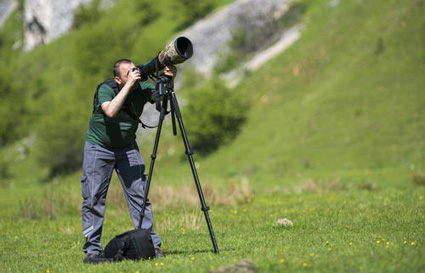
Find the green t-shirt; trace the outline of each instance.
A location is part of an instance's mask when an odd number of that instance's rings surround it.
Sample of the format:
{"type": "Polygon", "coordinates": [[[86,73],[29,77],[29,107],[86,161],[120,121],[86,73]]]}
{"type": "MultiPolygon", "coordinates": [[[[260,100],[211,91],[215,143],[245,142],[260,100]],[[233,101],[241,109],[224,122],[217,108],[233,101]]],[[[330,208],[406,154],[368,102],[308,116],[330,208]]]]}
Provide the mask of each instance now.
{"type": "Polygon", "coordinates": [[[106,148],[123,148],[136,138],[135,132],[136,133],[138,126],[138,122],[137,118],[142,114],[145,103],[151,102],[152,93],[155,91],[155,86],[148,82],[140,82],[138,88],[130,92],[122,108],[115,118],[108,118],[103,112],[101,105],[104,102],[111,101],[116,95],[113,89],[108,84],[102,84],[98,91],[98,104],[94,106],[95,110],[90,120],[89,127],[86,134],[86,140],[90,143],[106,148]]]}

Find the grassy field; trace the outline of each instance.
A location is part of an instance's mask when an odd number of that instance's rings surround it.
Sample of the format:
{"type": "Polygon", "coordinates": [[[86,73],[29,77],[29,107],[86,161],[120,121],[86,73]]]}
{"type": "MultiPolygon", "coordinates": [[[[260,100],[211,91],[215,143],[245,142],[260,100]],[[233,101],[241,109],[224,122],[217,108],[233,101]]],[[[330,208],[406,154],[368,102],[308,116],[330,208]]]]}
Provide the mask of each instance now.
{"type": "MultiPolygon", "coordinates": [[[[155,230],[161,237],[166,258],[95,265],[83,265],[81,214],[80,171],[68,176],[58,177],[47,183],[34,182],[38,165],[11,157],[11,167],[19,180],[7,182],[0,190],[0,216],[1,272],[202,272],[215,271],[226,265],[235,265],[243,259],[250,259],[261,272],[425,272],[425,239],[425,97],[423,93],[425,82],[425,1],[358,1],[339,1],[335,8],[327,1],[306,1],[303,36],[290,49],[269,62],[257,72],[248,74],[235,91],[250,99],[251,106],[241,132],[234,141],[208,156],[194,155],[220,252],[217,256],[214,252],[188,164],[185,160],[180,138],[172,136],[167,124],[161,140],[150,197],[154,206],[155,230]],[[294,226],[277,225],[277,219],[288,218],[294,226]]],[[[113,236],[133,228],[118,181],[114,176],[110,190],[102,241],[105,245],[113,236]]],[[[153,142],[152,135],[140,140],[143,157],[148,160],[153,142]]],[[[47,53],[41,49],[26,59],[47,53]]],[[[12,153],[17,147],[8,147],[12,153]]]]}
{"type": "MultiPolygon", "coordinates": [[[[2,272],[199,272],[205,272],[226,265],[235,265],[242,259],[250,259],[261,272],[421,272],[425,269],[424,255],[425,191],[423,186],[408,184],[404,190],[389,188],[381,190],[345,190],[337,187],[325,189],[312,186],[281,193],[258,194],[253,202],[242,202],[247,195],[229,198],[224,191],[213,198],[212,193],[206,194],[207,202],[222,198],[227,204],[213,206],[210,215],[220,252],[218,256],[214,252],[203,214],[199,208],[196,194],[184,189],[176,192],[187,197],[179,203],[160,207],[155,210],[156,230],[161,236],[166,257],[149,261],[127,261],[113,264],[87,265],[82,263],[83,255],[81,251],[83,240],[79,219],[78,185],[70,180],[59,187],[45,186],[43,198],[29,192],[20,197],[12,191],[9,196],[2,196],[1,249],[2,272]],[[293,226],[279,226],[276,221],[281,218],[287,218],[293,222],[293,226]]],[[[112,186],[102,240],[105,245],[114,235],[132,229],[128,213],[119,195],[119,184],[115,180],[112,186]]],[[[153,190],[152,201],[160,204],[158,190],[153,190]]]]}

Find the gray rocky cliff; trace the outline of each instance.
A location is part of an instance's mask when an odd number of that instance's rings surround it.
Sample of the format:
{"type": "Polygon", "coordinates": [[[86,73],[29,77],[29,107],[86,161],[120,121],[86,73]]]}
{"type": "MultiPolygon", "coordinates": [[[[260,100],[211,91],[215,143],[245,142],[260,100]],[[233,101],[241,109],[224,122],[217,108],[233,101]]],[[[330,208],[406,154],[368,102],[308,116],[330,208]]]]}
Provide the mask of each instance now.
{"type": "Polygon", "coordinates": [[[15,0],[0,0],[0,27],[2,26],[4,22],[8,17],[14,10],[17,6],[17,1],[15,0]]]}
{"type": "MultiPolygon", "coordinates": [[[[234,35],[242,28],[248,29],[251,34],[255,39],[255,33],[260,32],[269,31],[271,36],[273,31],[268,28],[268,24],[285,13],[288,9],[293,0],[237,0],[204,19],[197,22],[191,27],[179,34],[189,37],[192,41],[195,49],[195,53],[192,59],[188,61],[188,66],[192,66],[197,71],[205,75],[209,74],[213,68],[219,57],[223,55],[229,48],[229,43],[234,35]]],[[[75,9],[80,5],[89,3],[93,0],[25,0],[24,7],[24,17],[25,37],[23,49],[28,52],[38,46],[49,43],[69,31],[73,24],[73,16],[75,9]]],[[[0,0],[0,25],[17,6],[17,0],[0,0]]],[[[101,5],[105,6],[113,4],[116,0],[103,0],[101,5]]],[[[253,39],[252,43],[259,42],[253,39]]]]}
{"type": "Polygon", "coordinates": [[[189,38],[193,43],[195,51],[194,55],[188,62],[198,72],[205,75],[209,74],[219,58],[229,50],[229,44],[235,34],[243,28],[247,31],[254,33],[260,31],[267,31],[268,23],[278,19],[288,10],[289,6],[293,1],[289,0],[237,0],[219,11],[198,22],[191,27],[179,34],[189,38]]]}
{"type": "Polygon", "coordinates": [[[24,45],[24,50],[27,51],[31,50],[40,45],[48,43],[64,34],[72,27],[73,21],[73,11],[81,4],[87,4],[92,0],[26,0],[24,7],[25,40],[24,45]]]}

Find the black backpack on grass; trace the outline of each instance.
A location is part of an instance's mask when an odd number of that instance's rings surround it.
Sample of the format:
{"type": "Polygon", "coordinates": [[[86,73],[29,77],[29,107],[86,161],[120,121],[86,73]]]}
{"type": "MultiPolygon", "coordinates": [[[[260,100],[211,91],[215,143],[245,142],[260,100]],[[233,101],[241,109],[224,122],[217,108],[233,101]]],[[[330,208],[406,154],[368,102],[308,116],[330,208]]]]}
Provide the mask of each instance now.
{"type": "Polygon", "coordinates": [[[113,261],[119,261],[127,259],[133,260],[146,259],[151,259],[155,257],[155,252],[151,235],[151,231],[146,229],[135,229],[116,236],[107,244],[104,250],[105,258],[111,259],[113,261]]]}

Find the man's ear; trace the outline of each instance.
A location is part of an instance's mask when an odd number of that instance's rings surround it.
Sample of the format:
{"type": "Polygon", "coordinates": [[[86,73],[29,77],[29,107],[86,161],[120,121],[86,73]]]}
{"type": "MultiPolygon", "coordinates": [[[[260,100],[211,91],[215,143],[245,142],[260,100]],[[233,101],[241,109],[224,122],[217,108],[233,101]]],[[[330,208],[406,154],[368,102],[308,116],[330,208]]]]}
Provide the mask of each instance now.
{"type": "Polygon", "coordinates": [[[114,77],[114,78],[116,82],[117,82],[119,86],[122,84],[122,80],[117,76],[114,77]]]}

